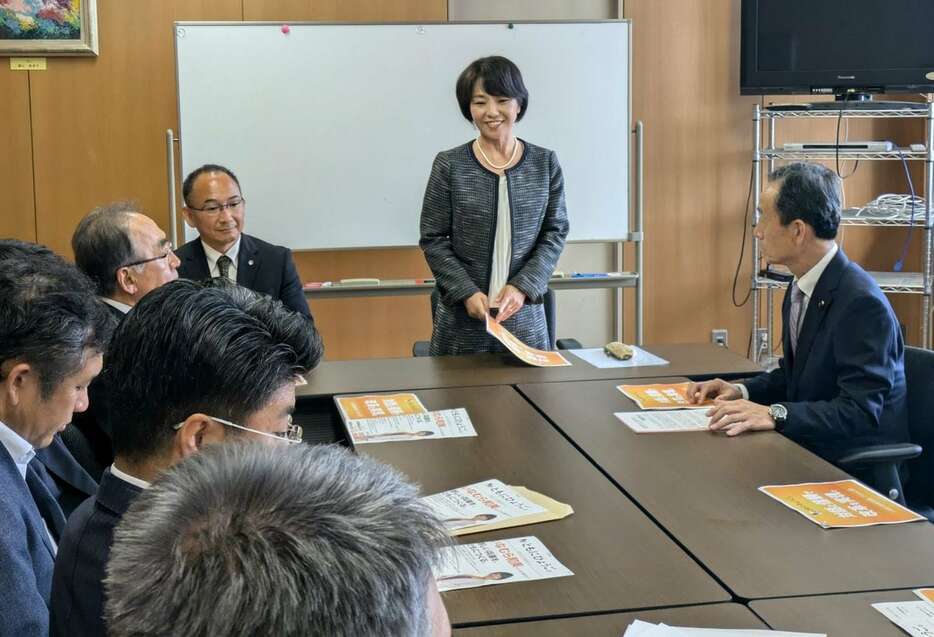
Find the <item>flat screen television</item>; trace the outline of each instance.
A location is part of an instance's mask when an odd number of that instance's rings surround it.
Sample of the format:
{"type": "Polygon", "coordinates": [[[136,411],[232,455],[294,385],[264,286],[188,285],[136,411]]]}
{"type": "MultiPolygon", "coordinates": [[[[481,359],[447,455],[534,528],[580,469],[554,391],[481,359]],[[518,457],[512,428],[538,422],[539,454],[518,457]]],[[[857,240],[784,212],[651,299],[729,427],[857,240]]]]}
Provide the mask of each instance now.
{"type": "Polygon", "coordinates": [[[797,94],[830,94],[842,99],[863,99],[870,93],[934,93],[934,0],[741,0],[741,95],[797,94]]]}

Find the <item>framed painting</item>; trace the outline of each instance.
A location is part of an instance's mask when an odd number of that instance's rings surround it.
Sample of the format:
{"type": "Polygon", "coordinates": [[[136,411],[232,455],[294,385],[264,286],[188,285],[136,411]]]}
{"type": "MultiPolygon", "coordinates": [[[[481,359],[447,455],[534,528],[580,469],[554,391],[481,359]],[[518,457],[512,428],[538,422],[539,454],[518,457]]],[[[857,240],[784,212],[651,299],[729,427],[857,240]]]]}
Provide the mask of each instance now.
{"type": "Polygon", "coordinates": [[[98,46],[96,0],[0,0],[0,55],[40,55],[98,55],[98,46]]]}

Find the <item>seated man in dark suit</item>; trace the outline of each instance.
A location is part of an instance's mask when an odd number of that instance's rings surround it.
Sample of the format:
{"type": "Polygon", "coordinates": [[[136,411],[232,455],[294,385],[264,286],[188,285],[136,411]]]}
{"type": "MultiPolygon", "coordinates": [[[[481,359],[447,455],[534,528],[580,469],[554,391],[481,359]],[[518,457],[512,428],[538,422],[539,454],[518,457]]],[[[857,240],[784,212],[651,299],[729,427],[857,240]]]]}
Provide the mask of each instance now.
{"type": "Polygon", "coordinates": [[[212,444],[253,439],[279,446],[301,440],[300,429],[291,425],[297,377],[315,367],[323,351],[316,331],[309,318],[285,309],[276,301],[220,279],[204,282],[177,280],[154,290],[136,305],[116,330],[101,379],[108,403],[107,418],[112,420],[115,459],[102,478],[97,496],[82,503],[68,522],[56,560],[52,588],[52,635],[105,635],[102,616],[104,599],[102,583],[109,555],[113,530],[134,498],[168,467],[212,444]]]}
{"type": "MultiPolygon", "coordinates": [[[[130,202],[117,202],[93,210],[80,221],[72,237],[71,242],[77,266],[95,282],[100,297],[118,322],[148,292],[179,277],[176,270],[180,262],[165,234],[152,219],[140,212],[138,206],[130,202]]],[[[88,441],[95,459],[94,467],[86,467],[95,480],[99,480],[104,468],[113,462],[113,454],[109,431],[105,427],[104,410],[106,406],[99,390],[99,383],[93,383],[89,389],[91,397],[91,407],[72,422],[88,441]]]]}
{"type": "Polygon", "coordinates": [[[310,317],[311,315],[291,253],[287,248],[270,244],[242,232],[244,224],[246,203],[242,195],[239,182],[233,172],[222,166],[210,164],[196,169],[183,181],[184,216],[187,224],[198,231],[200,236],[179,248],[176,253],[182,261],[178,271],[180,277],[197,280],[213,277],[225,277],[238,284],[281,301],[286,307],[310,317]]]}
{"type": "Polygon", "coordinates": [[[335,446],[295,446],[277,454],[254,444],[218,447],[179,464],[136,500],[117,530],[106,586],[108,626],[113,637],[168,635],[252,637],[257,635],[351,637],[391,636],[420,637],[449,637],[451,626],[430,569],[449,540],[443,526],[418,498],[417,490],[390,467],[335,446]]]}
{"type": "Polygon", "coordinates": [[[117,202],[93,210],[80,221],[71,239],[76,265],[95,282],[102,300],[113,310],[118,320],[151,290],[178,278],[177,269],[180,263],[167,236],[151,218],[141,213],[137,205],[130,202],[117,202]]]}
{"type": "Polygon", "coordinates": [[[54,556],[65,524],[65,514],[56,499],[59,488],[36,453],[49,446],[71,421],[73,413],[88,408],[87,386],[101,369],[103,352],[113,327],[107,312],[94,296],[92,283],[71,265],[40,246],[7,240],[0,244],[0,636],[44,636],[48,634],[50,594],[54,556]]]}
{"type": "Polygon", "coordinates": [[[902,337],[893,309],[873,279],[839,250],[834,241],[840,220],[841,186],[836,173],[821,165],[797,163],[779,168],[771,174],[760,203],[761,216],[755,232],[767,261],[787,266],[795,276],[783,302],[783,355],[778,368],[734,386],[720,379],[693,385],[689,391],[696,401],[715,396],[719,404],[709,411],[711,428],[734,436],[746,431],[774,429],[833,463],[849,450],[864,445],[907,442],[907,409],[902,337]]]}

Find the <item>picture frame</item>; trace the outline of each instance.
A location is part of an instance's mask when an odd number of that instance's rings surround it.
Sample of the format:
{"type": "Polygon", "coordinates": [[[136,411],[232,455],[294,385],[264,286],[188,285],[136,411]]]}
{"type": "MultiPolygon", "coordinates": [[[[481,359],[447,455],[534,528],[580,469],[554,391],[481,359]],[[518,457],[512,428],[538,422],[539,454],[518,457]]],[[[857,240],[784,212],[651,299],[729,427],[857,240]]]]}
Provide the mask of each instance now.
{"type": "Polygon", "coordinates": [[[97,0],[0,0],[0,56],[98,56],[97,0]]]}

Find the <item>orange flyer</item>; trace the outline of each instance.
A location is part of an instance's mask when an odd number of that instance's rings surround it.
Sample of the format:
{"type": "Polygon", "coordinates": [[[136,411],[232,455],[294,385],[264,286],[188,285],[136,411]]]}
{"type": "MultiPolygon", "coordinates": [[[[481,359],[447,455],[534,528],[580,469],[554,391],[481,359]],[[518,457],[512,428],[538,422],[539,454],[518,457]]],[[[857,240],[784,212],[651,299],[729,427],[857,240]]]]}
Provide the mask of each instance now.
{"type": "Polygon", "coordinates": [[[934,604],[934,588],[923,588],[919,589],[916,589],[913,591],[917,596],[926,601],[930,603],[934,604]]]}
{"type": "Polygon", "coordinates": [[[515,356],[527,364],[540,367],[568,366],[572,365],[561,354],[555,351],[543,351],[528,346],[494,320],[487,314],[486,319],[486,331],[504,345],[515,356]]]}
{"type": "Polygon", "coordinates": [[[427,413],[427,410],[414,393],[399,393],[395,394],[379,394],[344,396],[335,397],[338,408],[344,421],[373,418],[377,418],[415,414],[427,413]]]}
{"type": "Polygon", "coordinates": [[[925,518],[852,479],[831,482],[765,486],[758,489],[824,528],[839,528],[894,524],[924,520],[925,518]]]}
{"type": "Polygon", "coordinates": [[[708,408],[714,404],[713,400],[709,399],[699,404],[693,404],[688,400],[687,393],[690,382],[668,384],[621,385],[616,388],[632,400],[643,410],[659,410],[708,408]]]}

